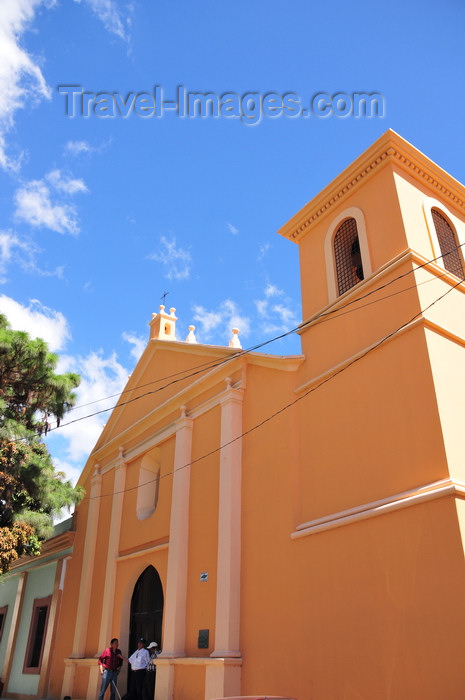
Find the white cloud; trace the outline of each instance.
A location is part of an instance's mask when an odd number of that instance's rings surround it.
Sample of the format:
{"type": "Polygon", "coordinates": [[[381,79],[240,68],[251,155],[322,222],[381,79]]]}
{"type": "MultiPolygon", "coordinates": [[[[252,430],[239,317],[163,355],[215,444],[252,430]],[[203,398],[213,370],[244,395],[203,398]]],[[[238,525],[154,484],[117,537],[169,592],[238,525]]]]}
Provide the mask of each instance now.
{"type": "Polygon", "coordinates": [[[240,336],[247,336],[250,332],[250,319],[245,315],[241,313],[237,305],[234,301],[229,299],[222,301],[217,310],[208,311],[205,307],[198,305],[193,305],[194,319],[199,325],[198,328],[197,338],[199,342],[204,342],[213,338],[217,340],[218,344],[224,344],[224,341],[230,342],[231,334],[231,329],[237,327],[240,331],[240,336]]]}
{"type": "Polygon", "coordinates": [[[78,157],[95,153],[100,153],[109,147],[113,140],[111,136],[109,136],[98,145],[92,145],[88,142],[84,140],[69,140],[64,147],[64,155],[78,157]]]}
{"type": "Polygon", "coordinates": [[[6,316],[12,329],[28,332],[32,338],[39,337],[45,341],[53,353],[62,350],[71,336],[68,322],[62,313],[46,307],[37,300],[30,300],[28,305],[26,306],[5,295],[0,295],[0,312],[6,316]]]}
{"type": "Polygon", "coordinates": [[[226,226],[230,232],[231,233],[234,235],[238,234],[239,233],[239,229],[235,226],[229,222],[226,222],[226,226]]]}
{"type": "Polygon", "coordinates": [[[55,169],[46,175],[47,181],[51,183],[54,188],[68,194],[74,194],[88,191],[87,187],[82,179],[75,179],[70,177],[64,176],[59,169],[55,169]]]}
{"type": "MultiPolygon", "coordinates": [[[[127,40],[127,34],[125,30],[125,24],[129,26],[129,18],[123,19],[122,14],[117,3],[113,0],[82,0],[82,2],[91,8],[91,9],[103,23],[107,31],[119,37],[124,40],[127,40]]],[[[81,0],[74,0],[80,4],[81,0]]]]}
{"type": "Polygon", "coordinates": [[[265,256],[271,248],[271,244],[267,242],[260,246],[259,252],[257,258],[258,261],[261,261],[265,256]]]}
{"type": "Polygon", "coordinates": [[[4,283],[7,281],[6,274],[9,263],[11,262],[17,250],[23,248],[23,244],[15,234],[10,231],[0,231],[0,283],[4,283]]]}
{"type": "Polygon", "coordinates": [[[0,265],[8,262],[11,258],[14,247],[18,246],[19,242],[18,238],[10,231],[0,231],[0,265]]]}
{"type": "Polygon", "coordinates": [[[18,221],[23,221],[35,227],[45,227],[56,232],[75,234],[79,233],[78,216],[74,205],[62,202],[52,202],[50,186],[62,194],[70,196],[78,193],[87,192],[87,187],[82,180],[64,176],[60,170],[56,169],[48,173],[43,180],[33,180],[25,183],[15,192],[15,216],[18,221]]]}
{"type": "Polygon", "coordinates": [[[40,250],[35,242],[21,237],[9,230],[0,231],[0,284],[4,284],[8,281],[7,274],[8,268],[13,264],[19,265],[26,271],[45,277],[55,276],[59,278],[63,277],[64,268],[61,265],[53,270],[45,270],[40,268],[37,263],[36,258],[40,250]]]}
{"type": "Polygon", "coordinates": [[[291,330],[289,329],[296,327],[299,322],[295,313],[295,312],[286,306],[281,304],[276,304],[278,305],[273,305],[272,310],[278,317],[281,321],[282,325],[282,328],[291,330]]]}
{"type": "MultiPolygon", "coordinates": [[[[68,413],[62,422],[71,424],[50,432],[47,441],[52,452],[56,468],[65,472],[67,477],[75,482],[78,478],[85,460],[94,446],[111,411],[91,416],[104,409],[111,409],[115,404],[128,379],[128,370],[119,363],[115,353],[106,357],[101,352],[91,352],[85,357],[66,355],[59,356],[57,373],[75,372],[81,375],[81,385],[76,389],[77,399],[76,404],[77,408],[68,413]]],[[[46,307],[37,300],[31,300],[28,305],[24,305],[5,295],[0,295],[0,312],[6,316],[12,328],[28,332],[32,338],[39,337],[46,341],[51,351],[55,352],[63,350],[71,336],[69,325],[61,312],[46,307]]]]}
{"type": "Polygon", "coordinates": [[[278,296],[282,296],[284,292],[274,285],[268,283],[265,289],[265,297],[268,298],[278,296]]]}
{"type": "Polygon", "coordinates": [[[170,240],[163,235],[160,239],[160,249],[150,254],[148,258],[161,263],[165,268],[164,276],[170,280],[181,280],[189,278],[192,261],[190,252],[176,245],[176,240],[173,236],[170,240]]]}
{"type": "MultiPolygon", "coordinates": [[[[22,152],[13,154],[9,151],[6,136],[14,130],[16,112],[27,105],[29,107],[51,97],[52,91],[45,79],[38,61],[24,49],[21,43],[22,36],[33,23],[37,9],[41,6],[51,8],[56,5],[56,0],[1,0],[0,15],[0,167],[9,171],[19,171],[23,156],[22,152]]],[[[126,41],[128,40],[127,29],[131,22],[129,14],[124,18],[116,0],[83,0],[83,4],[88,5],[102,22],[106,30],[126,41]]],[[[132,7],[130,3],[127,7],[130,14],[132,7]]]]}
{"type": "Polygon", "coordinates": [[[43,4],[43,0],[2,0],[0,26],[0,166],[7,170],[18,171],[20,166],[21,154],[14,157],[7,153],[6,136],[14,127],[16,111],[23,107],[51,97],[51,91],[45,80],[40,68],[31,56],[20,45],[21,36],[33,20],[36,8],[43,4]]]}
{"type": "Polygon", "coordinates": [[[296,327],[299,323],[297,312],[291,308],[292,301],[281,289],[269,283],[265,288],[264,293],[265,298],[254,301],[261,323],[260,327],[263,333],[268,335],[278,333],[282,333],[296,327]],[[282,300],[278,303],[274,303],[269,300],[279,298],[282,300]]]}
{"type": "Polygon", "coordinates": [[[52,204],[50,197],[50,191],[44,182],[35,180],[30,182],[19,188],[15,194],[15,201],[16,207],[15,216],[18,221],[23,221],[35,227],[45,227],[51,230],[61,233],[70,233],[75,234],[79,232],[79,227],[77,223],[77,216],[75,208],[71,205],[65,204],[52,204]]]}
{"type": "Polygon", "coordinates": [[[207,339],[211,337],[213,331],[217,329],[222,322],[222,314],[218,311],[208,311],[202,306],[198,305],[194,305],[192,309],[194,313],[194,320],[201,323],[201,331],[205,339],[207,339]]]}
{"type": "Polygon", "coordinates": [[[51,436],[59,436],[66,441],[66,449],[64,459],[74,464],[82,462],[87,458],[101,434],[102,429],[110,414],[110,410],[115,404],[128,379],[128,371],[118,361],[115,352],[106,358],[101,351],[89,353],[86,357],[65,356],[60,358],[58,369],[59,373],[70,372],[77,372],[81,377],[81,383],[76,391],[77,397],[76,408],[67,414],[63,421],[62,426],[56,431],[52,431],[51,436]],[[106,412],[98,414],[99,410],[106,412]]]}
{"type": "MultiPolygon", "coordinates": [[[[56,471],[61,472],[65,475],[66,480],[70,480],[74,486],[76,484],[79,478],[82,471],[82,464],[80,463],[76,465],[70,462],[53,456],[52,460],[56,471]]],[[[69,516],[67,509],[64,509],[63,517],[65,518],[69,516]]]]}
{"type": "Polygon", "coordinates": [[[147,345],[147,339],[136,335],[132,333],[128,333],[124,332],[122,335],[122,338],[133,346],[131,350],[131,354],[137,362],[141,356],[145,349],[147,345]]]}
{"type": "Polygon", "coordinates": [[[65,152],[72,154],[70,155],[78,156],[87,153],[91,153],[97,150],[85,141],[68,141],[65,147],[65,152]]]}
{"type": "Polygon", "coordinates": [[[268,302],[265,298],[265,300],[256,300],[255,303],[258,312],[260,316],[266,316],[268,308],[268,302]]]}

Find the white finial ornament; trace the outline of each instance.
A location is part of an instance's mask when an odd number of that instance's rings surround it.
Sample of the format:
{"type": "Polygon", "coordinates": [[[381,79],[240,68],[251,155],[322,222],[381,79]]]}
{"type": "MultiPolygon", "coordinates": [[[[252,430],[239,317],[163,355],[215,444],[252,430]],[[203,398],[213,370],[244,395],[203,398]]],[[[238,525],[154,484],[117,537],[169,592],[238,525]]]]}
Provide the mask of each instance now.
{"type": "Polygon", "coordinates": [[[239,328],[233,328],[232,331],[233,335],[229,342],[229,347],[232,347],[241,349],[242,347],[238,336],[239,332],[239,328]]]}
{"type": "Polygon", "coordinates": [[[186,342],[189,343],[197,343],[197,341],[194,333],[195,329],[195,326],[191,325],[187,328],[189,328],[189,332],[186,338],[186,342]]]}

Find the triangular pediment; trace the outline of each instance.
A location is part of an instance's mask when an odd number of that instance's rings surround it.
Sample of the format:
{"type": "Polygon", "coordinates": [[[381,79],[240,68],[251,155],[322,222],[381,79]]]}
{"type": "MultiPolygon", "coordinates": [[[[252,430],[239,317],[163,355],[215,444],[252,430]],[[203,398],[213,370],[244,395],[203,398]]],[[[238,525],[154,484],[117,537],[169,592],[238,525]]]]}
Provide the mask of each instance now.
{"type": "Polygon", "coordinates": [[[159,408],[170,404],[175,396],[182,393],[195,382],[226,361],[237,355],[241,351],[234,348],[155,339],[150,339],[144,351],[113,409],[107,422],[89,457],[88,462],[81,476],[80,483],[85,479],[90,466],[94,463],[96,454],[102,451],[106,445],[112,444],[135,427],[142,423],[159,408]]]}

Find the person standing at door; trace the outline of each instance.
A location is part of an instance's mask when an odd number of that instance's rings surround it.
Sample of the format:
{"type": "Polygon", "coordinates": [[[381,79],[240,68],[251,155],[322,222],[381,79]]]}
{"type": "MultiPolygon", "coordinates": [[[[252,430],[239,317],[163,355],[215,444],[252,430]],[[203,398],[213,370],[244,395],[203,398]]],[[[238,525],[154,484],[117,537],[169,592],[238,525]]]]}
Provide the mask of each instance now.
{"type": "Polygon", "coordinates": [[[160,652],[158,649],[158,644],[155,642],[151,642],[147,648],[150,654],[150,658],[149,662],[147,666],[147,670],[145,679],[144,694],[144,700],[154,700],[154,695],[156,671],[156,666],[155,662],[160,652]]]}
{"type": "Polygon", "coordinates": [[[110,643],[110,646],[103,651],[98,660],[100,671],[102,678],[101,686],[98,700],[103,700],[108,685],[110,685],[110,700],[115,700],[115,693],[118,674],[123,662],[124,658],[118,646],[119,642],[117,638],[113,638],[110,643]]]}
{"type": "Polygon", "coordinates": [[[131,677],[130,692],[131,700],[143,700],[143,691],[147,665],[150,660],[150,654],[146,648],[147,642],[141,637],[138,642],[138,649],[130,656],[128,660],[131,665],[131,677]]]}

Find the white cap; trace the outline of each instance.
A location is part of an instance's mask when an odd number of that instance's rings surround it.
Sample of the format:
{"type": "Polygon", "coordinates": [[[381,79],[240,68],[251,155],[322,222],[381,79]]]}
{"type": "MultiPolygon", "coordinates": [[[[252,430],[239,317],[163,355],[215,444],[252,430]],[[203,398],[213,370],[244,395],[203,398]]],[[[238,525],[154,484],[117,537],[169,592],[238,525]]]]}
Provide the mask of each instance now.
{"type": "Polygon", "coordinates": [[[155,642],[151,642],[147,648],[150,649],[158,646],[159,645],[155,642]]]}

